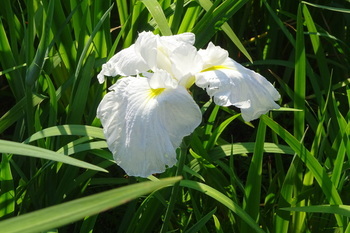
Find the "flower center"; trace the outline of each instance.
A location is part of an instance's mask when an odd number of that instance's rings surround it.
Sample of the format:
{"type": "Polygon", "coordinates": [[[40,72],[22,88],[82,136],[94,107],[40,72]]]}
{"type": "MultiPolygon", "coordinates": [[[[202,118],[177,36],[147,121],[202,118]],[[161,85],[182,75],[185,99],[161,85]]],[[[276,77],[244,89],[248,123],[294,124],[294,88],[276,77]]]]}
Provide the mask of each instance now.
{"type": "Polygon", "coordinates": [[[152,98],[153,98],[161,94],[165,89],[166,88],[159,88],[155,89],[150,89],[149,97],[152,98]]]}

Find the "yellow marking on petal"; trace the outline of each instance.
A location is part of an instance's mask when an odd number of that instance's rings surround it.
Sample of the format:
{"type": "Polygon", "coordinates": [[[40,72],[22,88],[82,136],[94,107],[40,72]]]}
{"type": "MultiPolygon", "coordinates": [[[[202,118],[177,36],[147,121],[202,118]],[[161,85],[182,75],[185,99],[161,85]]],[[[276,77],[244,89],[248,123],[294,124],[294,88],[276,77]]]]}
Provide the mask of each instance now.
{"type": "Polygon", "coordinates": [[[220,65],[216,65],[218,66],[213,66],[203,70],[201,72],[213,71],[217,70],[226,69],[233,69],[231,68],[226,66],[220,65]]]}
{"type": "Polygon", "coordinates": [[[153,98],[161,94],[165,89],[166,88],[159,88],[155,89],[150,89],[149,97],[152,98],[153,98]]]}

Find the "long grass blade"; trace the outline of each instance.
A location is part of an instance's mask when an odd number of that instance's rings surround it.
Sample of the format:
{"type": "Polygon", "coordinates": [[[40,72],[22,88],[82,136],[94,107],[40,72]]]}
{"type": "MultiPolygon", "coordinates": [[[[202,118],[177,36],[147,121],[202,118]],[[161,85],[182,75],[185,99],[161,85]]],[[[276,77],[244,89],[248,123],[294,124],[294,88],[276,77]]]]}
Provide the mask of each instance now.
{"type": "Polygon", "coordinates": [[[313,213],[325,213],[342,215],[348,217],[350,217],[350,206],[348,205],[318,205],[316,206],[311,206],[295,207],[285,208],[281,208],[281,210],[290,211],[304,212],[313,213]]]}
{"type": "MultiPolygon", "coordinates": [[[[266,126],[264,122],[260,120],[257,133],[254,150],[253,156],[250,164],[245,186],[245,197],[243,203],[243,209],[254,219],[258,222],[260,203],[261,198],[262,176],[262,167],[264,151],[264,145],[266,130],[266,126]]],[[[241,232],[247,232],[253,229],[245,224],[241,224],[241,232]]]]}
{"type": "Polygon", "coordinates": [[[106,170],[95,165],[90,164],[86,162],[78,160],[74,158],[68,157],[56,152],[41,148],[30,145],[14,142],[2,140],[0,140],[0,153],[4,153],[20,155],[51,160],[64,163],[83,168],[95,170],[100,171],[107,172],[106,170]]]}
{"type": "Polygon", "coordinates": [[[81,136],[85,136],[92,137],[100,139],[105,139],[103,132],[103,129],[91,126],[79,125],[62,125],[58,126],[54,126],[49,128],[44,129],[41,131],[37,132],[25,140],[24,143],[29,143],[43,138],[55,136],[63,136],[70,135],[81,136]]]}
{"type": "Polygon", "coordinates": [[[154,0],[142,0],[143,4],[145,5],[152,16],[157,23],[158,26],[163,36],[168,36],[172,35],[172,32],[170,28],[166,18],[164,14],[163,10],[158,1],[154,0]]]}
{"type": "Polygon", "coordinates": [[[169,178],[154,182],[152,181],[131,185],[82,198],[62,204],[40,210],[4,221],[0,222],[0,227],[3,231],[8,233],[33,232],[39,232],[44,231],[70,223],[81,219],[87,216],[91,216],[96,214],[123,204],[133,199],[159,189],[173,184],[179,181],[182,177],[175,177],[173,178],[169,178]]]}

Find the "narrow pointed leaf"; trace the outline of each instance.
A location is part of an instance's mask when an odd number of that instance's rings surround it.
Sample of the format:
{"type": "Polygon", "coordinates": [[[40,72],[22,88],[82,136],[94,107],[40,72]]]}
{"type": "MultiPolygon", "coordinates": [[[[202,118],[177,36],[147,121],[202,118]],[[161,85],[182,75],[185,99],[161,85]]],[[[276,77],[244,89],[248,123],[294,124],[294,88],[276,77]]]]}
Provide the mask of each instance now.
{"type": "Polygon", "coordinates": [[[51,160],[64,163],[83,168],[95,170],[99,171],[108,172],[104,169],[89,163],[75,159],[76,158],[69,157],[53,151],[45,149],[30,145],[14,142],[2,140],[0,140],[0,153],[6,153],[33,157],[51,160]]]}
{"type": "Polygon", "coordinates": [[[151,181],[127,186],[108,191],[75,200],[62,204],[50,207],[27,214],[9,219],[1,222],[0,227],[1,231],[9,233],[34,232],[40,232],[68,224],[76,221],[82,219],[87,216],[91,216],[123,204],[136,198],[156,190],[173,184],[179,181],[182,177],[175,177],[166,179],[155,182],[151,181]]]}

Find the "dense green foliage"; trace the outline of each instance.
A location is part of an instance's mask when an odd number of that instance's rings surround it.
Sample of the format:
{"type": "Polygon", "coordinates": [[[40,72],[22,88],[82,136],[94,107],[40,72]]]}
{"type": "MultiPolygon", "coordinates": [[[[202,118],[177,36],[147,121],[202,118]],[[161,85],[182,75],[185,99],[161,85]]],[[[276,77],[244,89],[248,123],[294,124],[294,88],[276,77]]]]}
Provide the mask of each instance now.
{"type": "Polygon", "coordinates": [[[279,233],[296,232],[350,232],[350,110],[350,34],[350,2],[341,0],[326,1],[240,0],[121,0],[23,1],[1,0],[0,15],[0,139],[0,232],[7,232],[204,232],[272,232],[279,233]],[[178,165],[146,179],[125,176],[122,170],[115,164],[106,144],[99,121],[96,117],[96,108],[110,85],[116,81],[117,77],[100,86],[96,76],[105,62],[118,51],[133,44],[139,32],[147,30],[165,36],[189,31],[196,34],[196,46],[203,49],[210,40],[228,50],[233,59],[259,72],[275,85],[282,97],[278,103],[283,107],[250,123],[244,122],[236,108],[215,106],[203,90],[193,86],[191,91],[203,113],[203,122],[191,136],[186,137],[178,151],[179,159],[178,165]],[[182,176],[182,180],[170,177],[182,176]]]}

